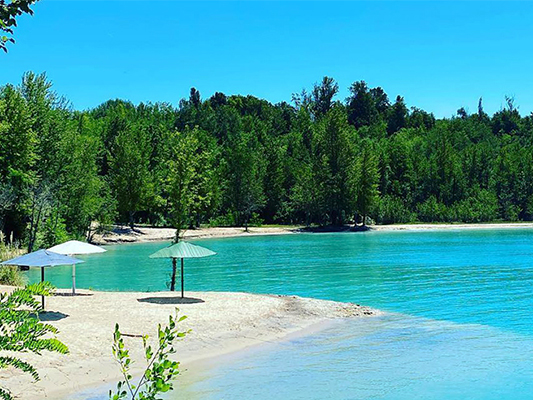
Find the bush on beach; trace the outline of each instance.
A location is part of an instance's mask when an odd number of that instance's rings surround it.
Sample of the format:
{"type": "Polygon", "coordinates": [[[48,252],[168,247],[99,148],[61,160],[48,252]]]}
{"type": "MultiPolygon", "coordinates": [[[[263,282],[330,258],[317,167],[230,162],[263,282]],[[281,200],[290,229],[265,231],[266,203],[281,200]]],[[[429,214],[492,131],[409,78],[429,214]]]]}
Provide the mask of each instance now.
{"type": "Polygon", "coordinates": [[[19,286],[23,286],[26,282],[25,278],[22,274],[18,267],[14,266],[0,266],[0,285],[19,286]]]}
{"type": "MultiPolygon", "coordinates": [[[[0,284],[4,285],[17,286],[22,286],[26,283],[24,277],[18,267],[14,266],[0,266],[0,284]]],[[[24,249],[20,249],[11,239],[8,243],[5,243],[5,238],[4,234],[0,231],[0,262],[14,258],[19,256],[25,253],[24,249]]]]}

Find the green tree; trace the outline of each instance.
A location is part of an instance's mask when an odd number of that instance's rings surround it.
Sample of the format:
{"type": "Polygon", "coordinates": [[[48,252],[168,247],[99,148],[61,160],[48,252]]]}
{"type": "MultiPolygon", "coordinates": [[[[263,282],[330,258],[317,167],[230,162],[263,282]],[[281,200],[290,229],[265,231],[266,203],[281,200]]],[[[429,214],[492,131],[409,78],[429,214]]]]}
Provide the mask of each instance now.
{"type": "Polygon", "coordinates": [[[292,188],[290,196],[291,203],[294,210],[304,215],[304,221],[306,226],[310,226],[313,221],[317,221],[316,217],[324,206],[320,203],[323,197],[321,196],[322,190],[321,184],[316,178],[311,163],[307,162],[301,164],[297,171],[296,177],[296,181],[292,188]]]}
{"type": "Polygon", "coordinates": [[[324,76],[320,84],[315,84],[312,93],[312,109],[314,116],[318,119],[324,115],[332,108],[334,104],[333,99],[339,90],[338,85],[333,78],[324,76]]]}
{"type": "Polygon", "coordinates": [[[146,136],[146,132],[137,126],[128,124],[115,138],[109,154],[109,171],[111,186],[116,197],[118,205],[118,209],[123,215],[127,215],[130,228],[134,230],[135,214],[146,207],[150,199],[153,183],[149,168],[149,162],[150,146],[146,136]]]}
{"type": "Polygon", "coordinates": [[[326,220],[335,225],[340,225],[344,223],[346,215],[350,213],[350,200],[348,184],[348,175],[354,152],[353,146],[355,137],[353,130],[349,125],[344,110],[340,107],[335,107],[316,125],[314,134],[315,146],[315,157],[317,179],[322,182],[322,193],[323,199],[320,203],[325,207],[322,211],[326,216],[326,220]]]}
{"type": "Polygon", "coordinates": [[[248,229],[248,224],[253,213],[261,210],[265,203],[265,195],[263,190],[264,174],[264,160],[261,153],[261,146],[258,139],[260,129],[260,124],[254,118],[247,118],[247,125],[246,129],[234,135],[226,148],[226,152],[225,163],[223,167],[226,175],[225,185],[226,187],[226,200],[229,210],[236,213],[236,218],[235,223],[248,229]]]}
{"type": "Polygon", "coordinates": [[[388,99],[385,93],[380,88],[369,90],[366,83],[363,81],[359,81],[353,83],[350,87],[350,96],[347,100],[348,122],[358,128],[359,128],[373,124],[377,122],[379,118],[378,106],[384,113],[388,107],[388,99]]]}
{"type": "Polygon", "coordinates": [[[361,215],[362,225],[366,226],[367,215],[376,208],[379,200],[379,195],[378,186],[379,178],[378,162],[368,145],[364,147],[355,164],[352,178],[353,186],[353,191],[355,194],[355,211],[361,215]]]}
{"type": "Polygon", "coordinates": [[[171,222],[172,226],[176,229],[175,240],[176,244],[180,240],[182,230],[187,227],[190,210],[192,206],[194,198],[193,182],[195,177],[196,168],[195,161],[195,153],[199,145],[195,136],[186,133],[172,132],[168,138],[168,160],[166,164],[165,176],[163,185],[171,222]]]}
{"type": "Polygon", "coordinates": [[[27,188],[35,178],[34,166],[37,158],[36,151],[37,136],[32,127],[32,117],[27,102],[18,89],[10,85],[6,85],[0,89],[0,184],[3,188],[2,192],[6,196],[2,208],[3,219],[1,228],[7,232],[13,232],[17,238],[24,235],[26,227],[26,208],[25,210],[27,188]]]}
{"type": "Polygon", "coordinates": [[[390,134],[392,134],[407,126],[407,122],[409,114],[403,98],[398,95],[395,102],[391,107],[388,120],[387,131],[390,134]]]}

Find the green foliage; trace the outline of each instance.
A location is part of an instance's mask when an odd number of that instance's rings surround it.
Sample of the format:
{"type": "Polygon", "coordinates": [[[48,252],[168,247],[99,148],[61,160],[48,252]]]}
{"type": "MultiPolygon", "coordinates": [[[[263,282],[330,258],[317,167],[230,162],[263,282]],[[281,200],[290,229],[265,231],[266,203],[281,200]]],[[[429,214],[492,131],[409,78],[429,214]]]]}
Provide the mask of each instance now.
{"type": "Polygon", "coordinates": [[[185,337],[188,332],[180,332],[178,326],[187,316],[175,316],[170,316],[168,326],[163,327],[159,324],[155,347],[151,346],[148,335],[142,336],[145,359],[147,366],[138,383],[133,383],[130,369],[133,362],[125,345],[123,336],[117,323],[115,327],[112,350],[115,358],[120,367],[124,380],[118,382],[116,392],[109,391],[109,400],[119,400],[123,399],[134,400],[156,400],[160,394],[173,390],[173,380],[179,373],[179,362],[170,360],[170,356],[175,353],[174,342],[185,337]]]}
{"type": "Polygon", "coordinates": [[[33,15],[33,12],[30,7],[33,4],[37,2],[37,0],[14,0],[8,1],[4,0],[0,0],[0,35],[0,49],[7,53],[7,42],[15,43],[14,39],[12,38],[13,32],[13,28],[17,26],[17,17],[23,14],[33,15]]]}
{"type": "MultiPolygon", "coordinates": [[[[57,352],[63,354],[68,354],[68,348],[56,338],[45,337],[50,334],[57,334],[58,330],[50,324],[41,323],[37,315],[42,311],[40,302],[36,300],[34,296],[49,296],[53,287],[49,282],[30,285],[12,292],[0,294],[0,351],[4,352],[23,353],[31,352],[39,355],[44,351],[57,352]]],[[[14,355],[0,356],[0,369],[13,367],[31,375],[35,380],[39,380],[39,374],[33,366],[19,359],[14,355]]],[[[8,400],[13,398],[7,388],[0,388],[0,398],[8,400]]]]}
{"type": "Polygon", "coordinates": [[[70,111],[67,102],[52,91],[51,84],[44,74],[27,73],[18,87],[7,85],[0,89],[0,197],[7,200],[0,209],[0,228],[6,232],[13,232],[16,239],[25,239],[30,251],[39,246],[69,237],[85,237],[93,221],[100,221],[110,215],[114,217],[114,204],[107,180],[99,174],[98,162],[103,151],[103,144],[100,138],[98,123],[70,111]],[[48,237],[45,241],[41,241],[45,232],[48,237]]]}
{"type": "Polygon", "coordinates": [[[238,224],[238,218],[237,213],[227,213],[229,214],[222,215],[212,218],[209,222],[209,226],[212,227],[230,227],[237,226],[238,224]]]}
{"type": "Polygon", "coordinates": [[[216,183],[217,179],[214,166],[217,152],[215,143],[203,132],[194,128],[183,133],[171,132],[166,136],[165,151],[165,157],[168,161],[160,167],[159,174],[161,178],[162,197],[166,199],[166,209],[171,225],[177,229],[175,241],[179,240],[181,231],[189,226],[199,226],[201,221],[211,210],[216,199],[218,191],[216,183]]]}
{"type": "Polygon", "coordinates": [[[438,202],[435,196],[432,196],[424,202],[418,205],[417,211],[419,220],[425,222],[443,222],[449,219],[448,211],[446,207],[443,203],[438,202]]]}
{"type": "MultiPolygon", "coordinates": [[[[17,266],[0,266],[0,285],[19,286],[24,286],[25,280],[23,275],[17,266]]],[[[13,242],[11,237],[8,243],[4,235],[1,231],[0,234],[0,262],[17,257],[24,254],[24,250],[19,248],[17,244],[13,242]]]]}
{"type": "Polygon", "coordinates": [[[350,168],[354,160],[354,143],[357,138],[353,129],[349,124],[343,108],[337,106],[329,111],[317,124],[313,133],[314,137],[313,145],[316,156],[314,171],[317,181],[321,181],[321,188],[318,194],[319,198],[319,213],[323,219],[335,225],[340,225],[344,223],[349,212],[351,200],[350,198],[349,181],[350,168]]]}
{"type": "Polygon", "coordinates": [[[379,180],[379,173],[377,160],[372,151],[367,145],[363,149],[362,153],[358,158],[354,167],[352,182],[355,195],[355,210],[361,215],[363,227],[366,223],[366,218],[369,213],[374,210],[377,205],[379,198],[378,184],[379,180]]]}
{"type": "Polygon", "coordinates": [[[0,285],[18,286],[22,286],[26,283],[24,277],[18,267],[14,266],[0,266],[0,285]]]}
{"type": "Polygon", "coordinates": [[[146,130],[137,125],[124,121],[124,126],[116,134],[108,154],[110,183],[118,203],[118,209],[122,214],[127,216],[127,220],[133,230],[134,224],[134,217],[136,213],[144,208],[149,202],[153,183],[151,174],[149,168],[149,138],[146,130]]]}
{"type": "Polygon", "coordinates": [[[416,221],[416,214],[409,210],[409,209],[401,198],[395,196],[387,195],[380,198],[377,207],[376,215],[377,217],[377,222],[383,224],[406,223],[411,223],[416,221]]]}
{"type": "Polygon", "coordinates": [[[68,234],[64,220],[57,215],[57,212],[56,215],[51,215],[45,222],[41,232],[37,239],[38,247],[47,248],[51,247],[57,244],[63,243],[69,240],[69,234],[68,234]]]}
{"type": "Polygon", "coordinates": [[[387,129],[388,133],[392,134],[402,129],[403,128],[407,127],[408,115],[408,110],[404,102],[404,98],[398,95],[395,102],[392,106],[389,115],[387,129]]]}
{"type": "Polygon", "coordinates": [[[358,128],[375,124],[380,120],[381,116],[390,106],[389,101],[387,96],[381,88],[369,89],[364,81],[360,81],[352,84],[350,88],[351,96],[347,99],[348,119],[351,124],[358,128]]]}
{"type": "Polygon", "coordinates": [[[134,105],[121,99],[106,102],[91,111],[74,112],[65,100],[55,93],[45,75],[26,73],[19,86],[7,85],[0,88],[0,231],[9,232],[31,250],[73,237],[90,239],[96,231],[114,223],[145,224],[177,227],[177,239],[183,230],[202,226],[246,226],[257,223],[274,224],[338,225],[358,222],[363,215],[378,223],[480,221],[505,220],[510,221],[533,220],[533,115],[522,117],[512,99],[492,117],[484,112],[480,98],[477,113],[471,115],[462,107],[453,118],[436,119],[432,113],[408,105],[400,95],[392,104],[382,87],[369,87],[363,80],[353,83],[345,103],[337,99],[339,84],[326,76],[309,90],[293,96],[294,104],[275,104],[250,96],[228,96],[219,92],[204,101],[196,88],[176,107],[163,103],[134,105]]]}

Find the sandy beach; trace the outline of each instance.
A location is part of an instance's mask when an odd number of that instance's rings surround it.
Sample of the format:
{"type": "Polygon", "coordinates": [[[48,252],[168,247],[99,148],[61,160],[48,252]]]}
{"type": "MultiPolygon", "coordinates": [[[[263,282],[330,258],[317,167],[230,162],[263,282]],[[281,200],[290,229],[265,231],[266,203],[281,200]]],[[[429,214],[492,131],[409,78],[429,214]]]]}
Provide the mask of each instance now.
{"type": "Polygon", "coordinates": [[[533,229],[533,223],[528,222],[514,223],[505,223],[477,223],[469,224],[457,223],[451,224],[447,223],[439,224],[406,224],[384,225],[374,225],[370,226],[370,229],[376,231],[417,231],[440,230],[460,230],[477,229],[481,230],[486,229],[533,229]]]}
{"type": "MultiPolygon", "coordinates": [[[[247,233],[244,228],[232,227],[220,227],[202,228],[191,230],[187,230],[183,235],[185,239],[198,239],[268,235],[293,234],[305,232],[310,233],[330,232],[334,231],[343,232],[348,232],[352,229],[349,225],[341,228],[327,228],[314,230],[296,226],[289,226],[285,227],[251,227],[247,233]]],[[[137,227],[133,231],[129,228],[117,228],[112,231],[102,234],[95,235],[93,242],[96,244],[112,244],[157,241],[173,240],[175,234],[175,229],[169,228],[137,227]]],[[[445,223],[441,224],[406,224],[384,225],[368,225],[369,231],[419,231],[442,230],[487,229],[533,229],[533,223],[502,223],[454,224],[445,223]]]]}
{"type": "MultiPolygon", "coordinates": [[[[91,242],[102,245],[107,244],[129,243],[140,242],[174,240],[176,230],[172,228],[136,227],[134,231],[127,227],[116,227],[111,231],[101,234],[96,234],[91,242]]],[[[183,232],[183,239],[195,239],[218,238],[245,236],[270,235],[289,234],[299,232],[300,227],[289,227],[250,227],[247,233],[244,228],[236,227],[222,227],[200,228],[183,232]]]]}
{"type": "MultiPolygon", "coordinates": [[[[122,332],[130,335],[155,334],[158,323],[165,324],[178,307],[187,318],[182,324],[183,330],[192,329],[191,333],[178,344],[176,357],[185,369],[188,363],[240,350],[250,346],[277,340],[289,335],[335,319],[373,316],[380,312],[358,305],[290,296],[260,295],[241,293],[201,292],[187,292],[185,301],[181,300],[178,293],[162,292],[151,293],[129,292],[101,292],[81,290],[76,297],[65,295],[69,290],[58,290],[56,295],[47,299],[47,313],[41,317],[61,330],[57,337],[69,347],[71,354],[63,355],[46,352],[41,356],[26,353],[20,357],[32,363],[40,373],[41,381],[35,383],[27,376],[13,370],[0,371],[0,381],[22,399],[57,399],[84,389],[115,381],[121,376],[111,353],[112,335],[115,323],[119,323],[122,332]]],[[[139,374],[143,365],[141,338],[127,336],[126,341],[135,360],[139,360],[132,371],[139,374]]],[[[11,290],[5,286],[0,286],[0,291],[11,290]]]]}

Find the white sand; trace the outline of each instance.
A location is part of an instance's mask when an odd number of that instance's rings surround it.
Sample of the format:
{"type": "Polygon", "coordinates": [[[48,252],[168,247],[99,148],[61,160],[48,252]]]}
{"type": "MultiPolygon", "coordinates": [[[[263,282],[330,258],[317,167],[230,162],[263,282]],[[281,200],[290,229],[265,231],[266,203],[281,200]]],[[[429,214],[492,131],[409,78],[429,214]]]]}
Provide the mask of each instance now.
{"type": "MultiPolygon", "coordinates": [[[[189,318],[182,323],[184,330],[192,329],[192,333],[178,344],[176,358],[182,362],[183,367],[199,360],[235,351],[257,344],[280,339],[287,335],[333,319],[377,315],[377,311],[351,304],[296,297],[210,292],[185,292],[190,301],[182,304],[178,293],[162,292],[153,293],[99,292],[80,290],[80,296],[54,296],[47,299],[47,317],[60,331],[57,337],[69,347],[71,354],[63,355],[45,352],[42,356],[25,354],[22,358],[32,363],[39,371],[42,380],[36,383],[27,376],[13,370],[0,370],[0,381],[22,399],[55,399],[84,389],[116,381],[120,376],[118,367],[113,359],[111,351],[112,335],[115,323],[119,323],[123,333],[135,335],[146,334],[153,336],[159,323],[166,323],[177,307],[189,318]]],[[[134,359],[139,360],[133,372],[138,374],[143,366],[141,338],[127,337],[126,342],[134,359]]],[[[9,288],[0,286],[0,290],[9,290],[9,288]]],[[[69,292],[60,289],[59,293],[69,292]]]]}
{"type": "MultiPolygon", "coordinates": [[[[169,240],[174,240],[176,229],[169,228],[135,227],[134,231],[125,227],[121,229],[117,228],[102,235],[95,235],[93,242],[97,244],[127,243],[169,240]]],[[[191,230],[187,230],[182,233],[185,239],[217,238],[243,236],[271,235],[288,234],[298,232],[298,227],[252,227],[246,232],[244,228],[228,227],[214,227],[212,228],[202,228],[191,230]]]]}
{"type": "Polygon", "coordinates": [[[465,224],[460,223],[448,224],[406,224],[384,225],[372,225],[370,228],[375,231],[415,231],[438,230],[457,230],[480,229],[478,230],[487,229],[533,229],[533,223],[525,222],[521,223],[487,223],[465,224]]]}

